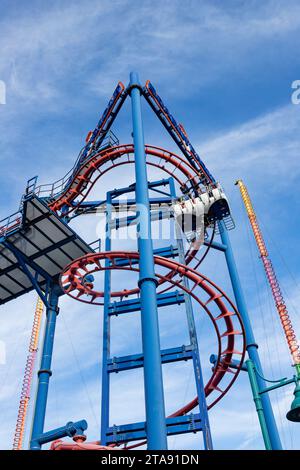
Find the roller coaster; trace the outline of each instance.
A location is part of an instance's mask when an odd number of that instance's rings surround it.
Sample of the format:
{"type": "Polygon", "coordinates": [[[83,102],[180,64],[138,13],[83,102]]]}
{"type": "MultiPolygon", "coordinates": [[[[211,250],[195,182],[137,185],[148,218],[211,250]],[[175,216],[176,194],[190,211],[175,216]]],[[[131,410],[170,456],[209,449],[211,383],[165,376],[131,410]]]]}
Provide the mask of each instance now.
{"type": "MultiPolygon", "coordinates": [[[[13,448],[22,449],[39,335],[43,305],[46,311],[46,321],[30,442],[30,449],[37,450],[50,443],[53,450],[111,450],[140,448],[146,445],[148,449],[167,449],[167,438],[172,435],[201,432],[203,437],[203,449],[212,450],[213,446],[208,411],[220,401],[233,385],[241,371],[248,374],[266,449],[281,449],[281,444],[258,351],[237,270],[228,232],[235,227],[223,187],[214,178],[192,145],[183,126],[177,123],[150,81],[142,87],[136,74],[131,72],[129,86],[119,82],[94,131],[89,133],[73,167],[64,177],[51,184],[38,185],[36,176],[29,180],[18,212],[0,222],[0,303],[4,304],[34,289],[39,296],[32,330],[13,448]],[[101,434],[96,441],[86,443],[87,422],[83,419],[49,431],[44,430],[56,322],[59,312],[58,301],[63,294],[77,301],[93,305],[103,311],[101,434]],[[143,367],[146,417],[145,422],[110,425],[110,374],[143,367]],[[197,397],[166,417],[162,364],[192,360],[197,397]],[[120,357],[110,357],[110,326],[111,318],[140,311],[143,352],[120,357]],[[158,314],[160,307],[184,305],[190,344],[161,350],[158,314]],[[178,154],[144,142],[141,102],[143,97],[178,148],[178,154]],[[211,249],[225,256],[235,299],[235,304],[223,290],[198,270],[211,249]],[[199,350],[194,313],[204,314],[211,323],[216,346],[211,357],[211,374],[205,384],[199,350]],[[94,244],[87,243],[70,226],[71,219],[99,212],[105,213],[105,239],[94,244]],[[101,201],[91,201],[89,195],[106,174],[131,164],[135,171],[135,184],[108,191],[101,201]],[[121,145],[111,128],[127,97],[131,99],[133,143],[121,145]],[[137,247],[135,251],[112,250],[112,231],[133,225],[136,231],[137,247]],[[168,220],[174,230],[174,244],[153,249],[151,227],[154,221],[168,220]],[[112,277],[116,271],[126,279],[129,270],[139,278],[136,286],[119,290],[112,289],[112,277]],[[148,181],[148,168],[154,168],[164,179],[148,181]],[[134,192],[135,198],[124,201],[120,197],[134,192]],[[156,193],[156,197],[149,197],[150,191],[156,193]],[[63,441],[67,436],[73,441],[63,441]],[[112,217],[113,210],[117,218],[112,217]]],[[[286,382],[296,384],[293,421],[299,421],[299,350],[294,338],[293,357],[297,374],[286,382]]],[[[282,381],[273,387],[285,385],[282,381]]]]}

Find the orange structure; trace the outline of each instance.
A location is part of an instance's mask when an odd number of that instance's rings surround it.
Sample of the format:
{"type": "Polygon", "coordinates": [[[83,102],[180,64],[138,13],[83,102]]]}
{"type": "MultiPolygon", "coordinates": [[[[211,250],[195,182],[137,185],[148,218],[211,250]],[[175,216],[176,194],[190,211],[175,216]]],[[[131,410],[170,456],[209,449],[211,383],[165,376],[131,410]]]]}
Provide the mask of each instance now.
{"type": "Polygon", "coordinates": [[[255,239],[269,284],[271,289],[274,300],[280,319],[295,367],[298,375],[300,374],[300,354],[298,342],[288,312],[275,271],[269,256],[263,236],[258,223],[255,212],[246,187],[241,179],[236,182],[239,187],[244,204],[248,215],[255,239]]]}
{"type": "Polygon", "coordinates": [[[34,317],[30,340],[23,381],[20,401],[16,426],[13,445],[13,450],[22,450],[25,431],[26,419],[30,397],[31,384],[34,370],[34,367],[38,349],[39,336],[44,305],[40,297],[38,297],[34,317]]]}

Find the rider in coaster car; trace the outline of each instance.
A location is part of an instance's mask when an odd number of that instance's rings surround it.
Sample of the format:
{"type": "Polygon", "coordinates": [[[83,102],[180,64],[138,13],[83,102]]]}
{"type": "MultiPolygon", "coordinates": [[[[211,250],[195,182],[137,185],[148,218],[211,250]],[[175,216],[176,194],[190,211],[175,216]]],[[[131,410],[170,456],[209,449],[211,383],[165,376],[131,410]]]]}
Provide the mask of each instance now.
{"type": "Polygon", "coordinates": [[[91,274],[85,274],[87,275],[83,276],[81,280],[83,285],[88,288],[93,289],[94,285],[93,283],[94,281],[94,276],[91,274]]]}

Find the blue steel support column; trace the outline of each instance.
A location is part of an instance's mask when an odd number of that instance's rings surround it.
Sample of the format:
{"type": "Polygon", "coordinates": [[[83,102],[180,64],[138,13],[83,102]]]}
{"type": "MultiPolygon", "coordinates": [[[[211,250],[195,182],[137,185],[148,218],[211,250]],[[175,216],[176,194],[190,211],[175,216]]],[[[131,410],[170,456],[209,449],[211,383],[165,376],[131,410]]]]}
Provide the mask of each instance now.
{"type": "Polygon", "coordinates": [[[41,446],[39,442],[34,439],[43,433],[45,419],[48,391],[50,375],[52,375],[51,366],[54,338],[55,332],[56,320],[58,312],[58,298],[61,292],[60,287],[55,284],[50,287],[49,296],[49,306],[46,312],[46,322],[41,362],[40,369],[38,373],[38,384],[32,428],[30,450],[40,450],[41,446]]]}
{"type": "MultiPolygon", "coordinates": [[[[109,426],[110,389],[110,379],[107,365],[110,354],[110,323],[109,308],[111,288],[111,271],[106,269],[104,276],[104,297],[103,320],[103,340],[102,363],[102,387],[101,410],[101,444],[106,446],[107,440],[106,434],[109,426]]],[[[112,202],[111,193],[108,191],[106,202],[106,218],[105,251],[111,251],[111,225],[110,227],[111,220],[112,202]]],[[[109,267],[109,260],[105,259],[105,267],[109,267]]]]}
{"type": "Polygon", "coordinates": [[[130,80],[134,145],[135,159],[135,167],[136,185],[135,189],[138,221],[137,228],[137,234],[140,272],[139,283],[141,299],[141,314],[144,367],[144,375],[146,418],[146,428],[148,449],[155,450],[163,450],[167,448],[166,426],[160,346],[156,291],[157,283],[154,271],[153,254],[148,187],[141,107],[140,87],[137,73],[130,73],[130,80]]]}
{"type": "Polygon", "coordinates": [[[33,449],[35,445],[40,445],[51,442],[55,440],[60,439],[64,437],[84,436],[84,432],[88,426],[86,420],[82,420],[77,422],[69,422],[64,426],[52,430],[44,433],[39,436],[35,436],[35,441],[31,443],[33,449]]]}
{"type": "MultiPolygon", "coordinates": [[[[198,398],[200,415],[203,422],[203,431],[202,429],[204,446],[205,450],[212,450],[213,446],[209,420],[204,385],[203,376],[200,358],[195,322],[192,303],[190,295],[184,292],[186,310],[190,341],[193,348],[193,364],[196,386],[198,398]]],[[[179,261],[181,264],[185,264],[184,247],[180,229],[176,221],[174,219],[175,231],[175,235],[177,242],[179,257],[179,261]]],[[[176,193],[174,179],[170,177],[169,181],[170,193],[173,200],[176,198],[176,193]]],[[[185,276],[183,279],[184,286],[189,290],[189,284],[188,280],[185,276]]]]}
{"type": "MultiPolygon", "coordinates": [[[[226,246],[225,255],[237,307],[241,315],[245,329],[246,335],[246,346],[249,357],[253,362],[253,363],[262,376],[263,374],[262,368],[258,352],[258,346],[255,340],[253,330],[250,321],[244,295],[242,289],[233,253],[229,236],[223,222],[219,223],[222,242],[226,246]]],[[[269,396],[265,392],[261,397],[262,406],[271,445],[273,450],[280,450],[282,447],[269,396]]],[[[260,390],[266,389],[266,382],[257,374],[257,382],[260,390]]]]}

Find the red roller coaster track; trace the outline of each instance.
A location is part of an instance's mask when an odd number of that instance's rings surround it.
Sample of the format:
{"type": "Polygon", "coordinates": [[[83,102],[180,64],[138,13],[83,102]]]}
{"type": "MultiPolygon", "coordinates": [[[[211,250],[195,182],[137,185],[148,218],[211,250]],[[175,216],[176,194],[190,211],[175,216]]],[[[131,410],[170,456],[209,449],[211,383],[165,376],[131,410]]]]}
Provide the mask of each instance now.
{"type": "MultiPolygon", "coordinates": [[[[205,387],[205,393],[207,397],[212,396],[212,400],[208,405],[208,409],[212,408],[226,393],[235,381],[243,363],[245,352],[245,335],[243,325],[239,314],[234,305],[223,291],[210,280],[190,267],[162,257],[155,256],[156,276],[159,282],[163,281],[188,293],[206,313],[212,322],[216,335],[218,347],[217,362],[205,387]],[[186,288],[183,283],[183,276],[188,279],[191,287],[186,288]],[[234,359],[238,365],[236,370],[231,369],[230,364],[234,359]],[[179,280],[169,276],[170,271],[179,275],[179,280]],[[167,275],[156,271],[167,269],[167,275]],[[221,389],[221,382],[226,385],[221,389]]],[[[60,279],[62,289],[70,296],[80,301],[96,305],[103,302],[97,300],[104,297],[104,292],[96,290],[91,285],[81,283],[84,275],[107,270],[127,270],[139,272],[138,263],[139,256],[137,252],[121,252],[110,252],[92,253],[82,257],[67,266],[62,273],[60,279]],[[105,260],[109,260],[109,267],[105,266],[105,260]]],[[[197,397],[180,409],[174,412],[170,417],[184,415],[197,406],[198,402],[197,397]]],[[[111,293],[111,297],[121,299],[138,293],[138,289],[115,291],[111,293]]],[[[139,443],[127,448],[132,448],[143,444],[139,443]]],[[[65,448],[62,443],[55,448],[65,448]]],[[[80,448],[85,448],[85,444],[81,444],[80,448]]]]}
{"type": "MultiPolygon", "coordinates": [[[[191,267],[191,261],[195,259],[199,246],[196,244],[191,246],[185,255],[186,264],[158,256],[154,257],[155,270],[158,283],[158,295],[175,287],[187,293],[196,305],[211,321],[217,344],[217,360],[205,387],[205,396],[209,398],[207,406],[209,410],[226,394],[235,381],[241,369],[245,354],[245,332],[239,313],[234,305],[224,292],[214,283],[196,270],[206,254],[191,267]],[[232,362],[236,363],[234,370],[229,366],[232,362]],[[189,280],[188,285],[183,280],[189,280]]],[[[95,130],[85,151],[83,160],[77,165],[62,179],[51,185],[38,186],[34,191],[37,195],[46,199],[51,210],[65,216],[70,214],[81,206],[98,180],[114,168],[134,163],[134,144],[129,144],[106,147],[105,149],[93,151],[93,147],[108,117],[106,117],[100,130],[95,130]]],[[[61,286],[65,293],[77,300],[90,304],[103,305],[104,291],[94,289],[94,285],[82,282],[84,275],[113,270],[139,272],[139,252],[112,251],[110,252],[91,253],[75,260],[64,269],[60,277],[61,286]]],[[[159,147],[145,145],[146,164],[151,167],[158,168],[174,179],[183,194],[192,198],[204,191],[199,187],[203,176],[201,168],[197,170],[187,159],[159,147]]],[[[51,448],[55,450],[100,450],[118,448],[115,444],[104,448],[100,442],[85,443],[85,436],[76,436],[75,443],[53,442],[51,448]]],[[[111,298],[122,300],[125,296],[139,298],[139,287],[111,292],[111,298]]],[[[197,397],[170,415],[170,417],[180,416],[188,413],[198,405],[197,397]]],[[[111,111],[124,92],[124,86],[120,83],[120,89],[111,105],[111,111]]],[[[130,449],[143,445],[143,441],[125,448],[130,449]]],[[[5,227],[5,234],[13,224],[9,222],[9,227],[5,227]]],[[[205,190],[211,189],[209,183],[205,190]]]]}
{"type": "MultiPolygon", "coordinates": [[[[165,292],[175,286],[188,293],[204,310],[212,322],[216,335],[218,347],[217,362],[205,387],[206,396],[214,397],[208,405],[208,409],[217,403],[225,394],[233,384],[241,368],[245,353],[245,335],[241,319],[235,307],[223,291],[207,278],[190,267],[171,260],[156,256],[154,265],[168,271],[163,274],[156,272],[158,285],[167,284],[159,293],[165,292]],[[183,276],[188,278],[192,287],[188,289],[182,283],[183,276]],[[196,294],[197,289],[208,295],[205,301],[201,301],[201,294],[196,294]],[[237,368],[233,370],[228,366],[234,358],[237,364],[237,368]],[[215,308],[209,308],[210,304],[214,304],[215,308]],[[226,384],[222,389],[221,382],[226,384]]],[[[120,166],[134,163],[134,145],[122,145],[104,150],[93,156],[80,167],[74,174],[67,187],[58,194],[49,204],[50,208],[54,211],[59,211],[64,207],[68,206],[68,213],[74,211],[84,201],[99,178],[109,171],[120,166]]],[[[138,253],[132,252],[104,252],[96,254],[92,253],[75,261],[66,267],[61,276],[61,285],[65,292],[72,297],[83,302],[102,306],[104,292],[93,290],[88,284],[82,285],[82,277],[86,274],[112,269],[129,270],[138,272],[138,253]],[[110,265],[107,269],[102,262],[106,259],[110,259],[110,265]],[[125,261],[126,266],[119,266],[117,260],[125,261]]],[[[147,165],[159,168],[174,178],[180,186],[182,192],[188,194],[197,189],[197,182],[200,176],[192,165],[181,157],[161,148],[147,145],[145,149],[147,165]]],[[[187,413],[197,406],[199,400],[196,398],[182,408],[173,413],[171,417],[183,415],[187,413]]],[[[121,298],[139,295],[139,288],[110,293],[113,298],[121,298]]],[[[190,250],[186,255],[186,261],[188,265],[198,250],[190,250]]],[[[79,446],[75,444],[69,445],[80,449],[87,449],[92,445],[81,442],[79,446]]],[[[65,443],[55,443],[54,448],[59,449],[65,449],[65,443]]],[[[102,449],[99,442],[92,444],[93,448],[102,449]]],[[[133,448],[143,443],[138,443],[127,448],[133,448]]]]}
{"type": "MultiPolygon", "coordinates": [[[[134,147],[131,143],[103,150],[93,156],[79,167],[72,176],[66,188],[63,188],[61,192],[52,196],[56,199],[48,204],[53,211],[59,211],[64,206],[69,206],[69,213],[75,210],[84,201],[94,185],[99,178],[112,169],[122,165],[130,164],[134,164],[134,147]],[[79,198],[76,204],[72,204],[76,198],[79,198]]],[[[180,186],[182,192],[190,193],[191,188],[197,188],[199,179],[199,175],[195,168],[180,156],[158,147],[146,145],[145,149],[147,165],[157,167],[174,178],[180,186]],[[180,176],[175,173],[179,172],[180,176]]],[[[40,186],[36,191],[44,192],[44,187],[40,186]]]]}

